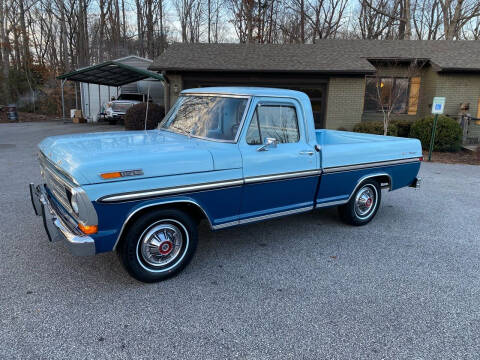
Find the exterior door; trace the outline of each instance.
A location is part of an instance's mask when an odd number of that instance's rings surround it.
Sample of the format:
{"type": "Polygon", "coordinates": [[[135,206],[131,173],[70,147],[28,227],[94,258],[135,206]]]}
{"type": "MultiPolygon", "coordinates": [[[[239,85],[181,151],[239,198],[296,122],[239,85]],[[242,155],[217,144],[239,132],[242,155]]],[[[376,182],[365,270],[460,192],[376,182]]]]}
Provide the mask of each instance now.
{"type": "Polygon", "coordinates": [[[313,207],[313,201],[319,177],[319,162],[318,153],[306,141],[304,121],[300,104],[293,99],[273,98],[257,98],[249,114],[249,120],[246,124],[239,145],[243,160],[243,170],[245,182],[240,213],[240,220],[258,217],[267,217],[274,214],[305,211],[313,207]],[[270,145],[265,145],[267,141],[273,142],[273,138],[276,142],[270,145]]]}

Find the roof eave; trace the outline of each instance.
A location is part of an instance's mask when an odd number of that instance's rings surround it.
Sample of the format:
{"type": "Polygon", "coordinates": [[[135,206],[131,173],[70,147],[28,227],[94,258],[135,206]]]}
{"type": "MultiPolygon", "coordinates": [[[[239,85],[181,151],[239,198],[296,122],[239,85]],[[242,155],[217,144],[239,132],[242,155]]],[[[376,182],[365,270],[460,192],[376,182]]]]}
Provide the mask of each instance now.
{"type": "Polygon", "coordinates": [[[280,73],[303,74],[311,74],[332,75],[336,74],[347,75],[349,74],[354,75],[361,75],[375,73],[377,69],[347,69],[325,70],[306,70],[284,69],[222,69],[206,68],[196,69],[192,68],[168,67],[161,67],[151,66],[148,70],[154,71],[177,72],[215,72],[228,73],[226,72],[235,73],[280,73]]]}
{"type": "Polygon", "coordinates": [[[470,68],[452,67],[443,67],[437,71],[440,73],[478,73],[480,72],[480,68],[470,68]]]}

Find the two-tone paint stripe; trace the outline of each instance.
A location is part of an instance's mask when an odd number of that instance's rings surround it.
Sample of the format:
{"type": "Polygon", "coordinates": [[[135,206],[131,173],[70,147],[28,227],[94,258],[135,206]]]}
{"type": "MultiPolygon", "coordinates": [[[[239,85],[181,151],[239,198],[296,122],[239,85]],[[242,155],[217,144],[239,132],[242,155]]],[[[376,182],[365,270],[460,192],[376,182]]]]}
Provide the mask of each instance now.
{"type": "Polygon", "coordinates": [[[252,184],[265,182],[294,179],[321,175],[322,173],[327,174],[346,171],[351,171],[369,168],[373,168],[401,164],[416,162],[420,161],[419,157],[402,159],[388,161],[376,162],[325,168],[323,170],[312,170],[282,173],[248,177],[241,179],[224,180],[220,181],[203,183],[191,185],[178,186],[156,189],[152,189],[104,196],[98,199],[99,202],[111,203],[116,202],[129,201],[171,195],[180,195],[186,193],[213,190],[252,184]]]}
{"type": "Polygon", "coordinates": [[[375,162],[364,163],[358,164],[341,166],[331,167],[327,167],[323,169],[323,173],[327,174],[330,173],[334,173],[338,172],[358,170],[367,168],[371,168],[387,166],[393,165],[410,163],[417,162],[421,161],[421,157],[414,157],[410,158],[394,160],[375,162]]]}
{"type": "Polygon", "coordinates": [[[283,180],[294,179],[313,176],[319,176],[322,172],[319,170],[308,170],[310,171],[291,172],[278,174],[250,177],[239,179],[211,182],[185,186],[179,186],[157,189],[118,194],[101,197],[98,201],[103,202],[115,202],[128,201],[154,197],[158,197],[168,195],[178,195],[186,193],[211,190],[240,186],[247,184],[251,184],[265,182],[283,180]]]}

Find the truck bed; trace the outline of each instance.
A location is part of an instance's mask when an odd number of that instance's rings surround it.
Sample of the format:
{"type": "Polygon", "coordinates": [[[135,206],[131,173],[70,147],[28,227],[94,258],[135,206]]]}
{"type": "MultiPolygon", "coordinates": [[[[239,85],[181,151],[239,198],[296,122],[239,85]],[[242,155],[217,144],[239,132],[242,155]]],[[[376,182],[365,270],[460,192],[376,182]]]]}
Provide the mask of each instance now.
{"type": "Polygon", "coordinates": [[[316,139],[318,144],[321,148],[322,160],[322,168],[327,168],[379,162],[418,157],[422,156],[420,141],[415,139],[350,132],[320,129],[322,130],[316,130],[316,139]]]}

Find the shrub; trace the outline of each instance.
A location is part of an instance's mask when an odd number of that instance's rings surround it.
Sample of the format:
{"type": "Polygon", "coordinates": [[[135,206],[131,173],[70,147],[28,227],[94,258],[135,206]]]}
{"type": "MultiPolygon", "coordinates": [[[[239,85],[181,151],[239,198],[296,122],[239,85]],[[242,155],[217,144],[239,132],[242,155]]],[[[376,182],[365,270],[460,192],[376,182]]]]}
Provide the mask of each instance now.
{"type": "MultiPolygon", "coordinates": [[[[353,131],[355,132],[375,134],[380,135],[384,135],[384,127],[383,122],[365,121],[359,123],[355,125],[353,131]]],[[[387,135],[393,136],[397,136],[398,132],[398,128],[397,125],[391,122],[388,128],[387,135]]]]}
{"type": "MultiPolygon", "coordinates": [[[[455,120],[445,116],[439,115],[437,125],[433,151],[448,151],[455,152],[461,150],[462,134],[462,128],[455,120]]],[[[409,137],[420,139],[423,149],[428,149],[430,144],[431,134],[433,126],[433,116],[428,116],[428,117],[415,121],[411,127],[409,137]]]]}
{"type": "MultiPolygon", "coordinates": [[[[145,121],[146,107],[147,103],[141,103],[134,105],[129,109],[127,111],[124,118],[125,128],[128,130],[143,130],[145,127],[145,121]]],[[[147,130],[154,129],[163,118],[165,114],[164,107],[153,103],[149,103],[148,106],[147,130]]]]}
{"type": "Polygon", "coordinates": [[[397,135],[397,136],[402,137],[409,137],[411,125],[413,124],[413,121],[405,120],[394,120],[390,123],[396,125],[398,130],[397,135]]]}

